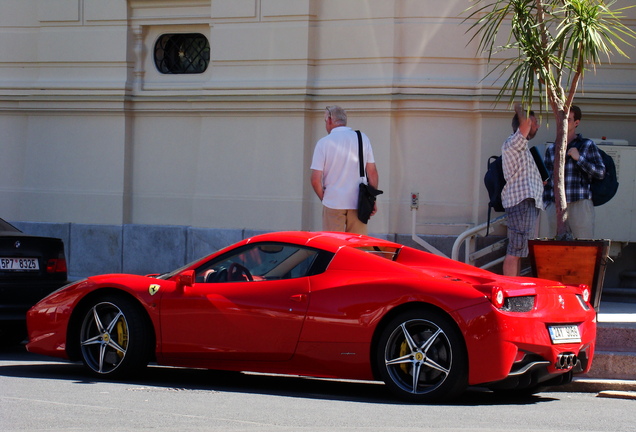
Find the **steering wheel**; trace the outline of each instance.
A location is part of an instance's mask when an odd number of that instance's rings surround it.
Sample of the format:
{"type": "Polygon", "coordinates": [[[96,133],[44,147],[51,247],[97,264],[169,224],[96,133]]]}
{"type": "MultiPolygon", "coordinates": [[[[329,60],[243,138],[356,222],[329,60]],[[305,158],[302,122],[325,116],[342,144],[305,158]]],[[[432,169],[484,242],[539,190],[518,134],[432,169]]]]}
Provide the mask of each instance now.
{"type": "Polygon", "coordinates": [[[232,263],[229,268],[227,274],[227,281],[245,281],[245,277],[249,281],[253,281],[254,279],[252,275],[248,269],[244,266],[238,263],[232,263]]]}

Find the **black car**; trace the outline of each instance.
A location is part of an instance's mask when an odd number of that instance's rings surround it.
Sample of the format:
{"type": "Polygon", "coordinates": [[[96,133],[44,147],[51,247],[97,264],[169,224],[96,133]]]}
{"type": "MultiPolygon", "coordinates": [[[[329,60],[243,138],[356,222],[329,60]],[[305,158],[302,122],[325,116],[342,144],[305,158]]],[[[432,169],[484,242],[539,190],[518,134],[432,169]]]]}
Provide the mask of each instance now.
{"type": "Polygon", "coordinates": [[[21,342],[26,336],[26,313],[30,307],[50,293],[67,283],[67,267],[63,240],[56,238],[42,237],[25,234],[9,223],[0,218],[0,344],[5,345],[21,342]]]}

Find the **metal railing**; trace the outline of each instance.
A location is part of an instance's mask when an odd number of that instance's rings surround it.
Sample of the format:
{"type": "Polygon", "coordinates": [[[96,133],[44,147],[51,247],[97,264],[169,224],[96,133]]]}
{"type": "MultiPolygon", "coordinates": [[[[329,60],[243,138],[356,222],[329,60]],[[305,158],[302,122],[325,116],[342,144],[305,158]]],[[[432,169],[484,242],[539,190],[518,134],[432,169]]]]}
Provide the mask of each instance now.
{"type": "Polygon", "coordinates": [[[430,252],[434,254],[448,258],[448,256],[420,237],[416,232],[416,219],[417,211],[419,207],[415,198],[412,198],[411,212],[412,214],[412,225],[411,229],[412,233],[412,240],[430,252]]]}
{"type": "MultiPolygon", "coordinates": [[[[477,250],[477,241],[478,237],[483,237],[488,228],[488,223],[484,223],[466,231],[459,236],[454,243],[452,249],[451,258],[455,260],[459,260],[459,256],[462,244],[464,244],[464,262],[472,265],[476,265],[477,260],[506,247],[507,238],[504,238],[496,242],[481,249],[477,250]]],[[[506,224],[507,218],[505,214],[490,221],[490,229],[499,225],[506,224]]],[[[505,257],[502,256],[479,266],[480,268],[487,269],[503,262],[505,257]]]]}
{"type": "MultiPolygon", "coordinates": [[[[492,244],[477,250],[477,242],[478,238],[483,237],[488,230],[505,223],[507,219],[505,214],[490,221],[490,227],[485,223],[468,229],[458,236],[453,245],[450,259],[459,260],[460,252],[463,244],[464,248],[464,262],[474,266],[479,259],[483,258],[492,253],[500,250],[506,247],[506,239],[504,238],[492,244]]],[[[448,258],[448,256],[420,237],[416,231],[416,217],[419,206],[419,194],[414,193],[411,197],[412,229],[412,240],[430,252],[434,254],[448,258]]],[[[502,256],[479,266],[480,268],[487,269],[502,263],[505,257],[502,256]]]]}

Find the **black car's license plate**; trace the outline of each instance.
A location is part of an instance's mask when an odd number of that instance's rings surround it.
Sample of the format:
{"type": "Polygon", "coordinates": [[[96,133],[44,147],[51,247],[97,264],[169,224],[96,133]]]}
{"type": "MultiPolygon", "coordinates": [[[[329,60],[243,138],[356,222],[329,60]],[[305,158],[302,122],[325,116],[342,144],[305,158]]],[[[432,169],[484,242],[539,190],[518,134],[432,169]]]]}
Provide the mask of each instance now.
{"type": "Polygon", "coordinates": [[[8,257],[6,258],[0,258],[0,270],[11,271],[30,271],[39,270],[39,262],[37,258],[20,258],[8,257]]]}

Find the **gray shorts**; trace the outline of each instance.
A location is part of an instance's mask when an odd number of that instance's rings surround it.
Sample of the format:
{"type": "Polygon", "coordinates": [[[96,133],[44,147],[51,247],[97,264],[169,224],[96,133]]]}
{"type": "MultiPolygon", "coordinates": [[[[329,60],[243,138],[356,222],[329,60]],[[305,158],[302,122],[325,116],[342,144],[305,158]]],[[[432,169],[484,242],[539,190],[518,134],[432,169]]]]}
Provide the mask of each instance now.
{"type": "Polygon", "coordinates": [[[507,254],[518,257],[527,257],[529,252],[528,245],[528,240],[535,237],[536,225],[539,213],[539,209],[535,205],[535,199],[526,199],[516,205],[505,209],[507,216],[507,233],[508,239],[507,254]]]}

